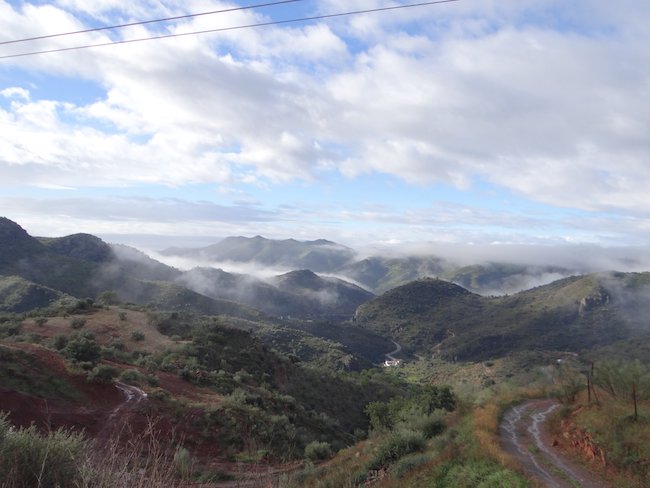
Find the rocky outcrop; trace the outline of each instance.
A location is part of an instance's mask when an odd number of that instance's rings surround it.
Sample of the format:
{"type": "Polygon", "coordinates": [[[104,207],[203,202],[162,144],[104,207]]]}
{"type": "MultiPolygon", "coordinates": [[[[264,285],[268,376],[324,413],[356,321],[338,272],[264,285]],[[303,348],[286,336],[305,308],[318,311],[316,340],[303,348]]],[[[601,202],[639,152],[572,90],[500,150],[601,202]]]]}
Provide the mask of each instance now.
{"type": "Polygon", "coordinates": [[[606,290],[600,288],[592,293],[592,294],[581,299],[579,303],[579,314],[582,315],[596,308],[609,303],[610,297],[606,290]]]}
{"type": "Polygon", "coordinates": [[[592,434],[586,431],[577,428],[574,426],[568,430],[564,430],[563,435],[565,439],[581,456],[589,461],[604,465],[607,465],[607,458],[606,453],[593,438],[592,434]]]}

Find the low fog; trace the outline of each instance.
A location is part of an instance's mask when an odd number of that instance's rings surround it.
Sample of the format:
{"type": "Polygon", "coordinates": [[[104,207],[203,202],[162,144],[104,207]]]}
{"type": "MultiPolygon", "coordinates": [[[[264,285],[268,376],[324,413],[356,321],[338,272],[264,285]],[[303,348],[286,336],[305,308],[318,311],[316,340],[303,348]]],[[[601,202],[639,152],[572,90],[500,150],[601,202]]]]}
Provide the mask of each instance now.
{"type": "Polygon", "coordinates": [[[609,247],[587,244],[534,245],[528,244],[475,244],[425,243],[407,243],[396,245],[384,245],[368,246],[358,250],[359,257],[382,256],[398,258],[413,256],[437,256],[460,266],[464,266],[491,263],[505,263],[536,266],[556,266],[582,273],[609,270],[629,272],[650,271],[650,246],[609,247]]]}
{"type": "MultiPolygon", "coordinates": [[[[461,279],[451,279],[444,276],[468,266],[483,266],[488,268],[503,264],[515,265],[522,268],[500,273],[498,281],[490,282],[488,278],[478,285],[474,284],[473,291],[486,295],[498,295],[509,294],[539,286],[570,276],[602,271],[640,272],[650,270],[650,247],[604,247],[586,244],[537,245],[507,244],[475,245],[471,244],[457,245],[442,243],[408,243],[410,244],[368,246],[355,250],[356,255],[348,264],[354,263],[370,257],[397,260],[408,258],[419,258],[434,257],[440,259],[441,273],[434,276],[453,281],[468,288],[473,288],[461,279]]],[[[184,271],[199,267],[221,269],[227,272],[250,276],[267,282],[271,278],[300,268],[286,265],[267,266],[254,261],[245,262],[231,261],[210,261],[178,256],[167,256],[151,250],[145,250],[146,254],[159,261],[184,271]]],[[[333,269],[319,274],[323,277],[337,277],[370,291],[374,289],[347,269],[333,269]]],[[[489,270],[483,270],[487,277],[489,270]]]]}

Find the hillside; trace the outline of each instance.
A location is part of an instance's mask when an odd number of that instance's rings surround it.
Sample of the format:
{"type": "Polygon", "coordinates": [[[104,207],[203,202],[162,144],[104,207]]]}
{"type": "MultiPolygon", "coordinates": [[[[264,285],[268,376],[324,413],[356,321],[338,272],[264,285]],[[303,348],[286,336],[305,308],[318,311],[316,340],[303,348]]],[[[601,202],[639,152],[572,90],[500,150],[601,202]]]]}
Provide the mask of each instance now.
{"type": "Polygon", "coordinates": [[[62,300],[71,298],[62,293],[47,287],[30,282],[20,277],[14,276],[0,276],[0,312],[9,312],[20,313],[35,309],[54,306],[62,300]]]}
{"type": "Polygon", "coordinates": [[[438,276],[442,279],[455,283],[469,290],[482,295],[499,295],[510,294],[542,285],[570,276],[574,273],[564,268],[553,266],[529,266],[517,264],[491,262],[487,263],[448,269],[438,276]]]}
{"type": "Polygon", "coordinates": [[[309,269],[316,272],[327,272],[340,267],[352,259],[354,255],[354,251],[344,246],[322,239],[311,241],[298,241],[294,239],[278,240],[267,239],[258,235],[252,238],[240,237],[229,237],[216,244],[207,247],[195,249],[181,248],[169,248],[161,252],[165,256],[180,256],[194,259],[204,264],[229,262],[242,263],[255,263],[262,266],[280,269],[309,269]]]}
{"type": "Polygon", "coordinates": [[[359,287],[340,279],[329,277],[321,277],[309,270],[296,270],[273,278],[269,281],[280,290],[295,296],[309,308],[313,310],[312,315],[338,315],[343,316],[352,315],[358,306],[370,300],[374,295],[359,287]]]}
{"type": "Polygon", "coordinates": [[[31,236],[15,222],[5,218],[0,218],[0,275],[16,275],[38,284],[76,296],[86,296],[88,290],[92,288],[92,278],[99,267],[96,263],[61,255],[31,236]]]}
{"type": "Polygon", "coordinates": [[[69,295],[79,298],[95,298],[110,290],[119,301],[153,305],[168,310],[184,310],[202,314],[224,314],[250,319],[260,318],[259,312],[243,305],[227,300],[216,300],[169,282],[180,275],[180,271],[153,260],[138,250],[124,246],[112,246],[89,234],[76,234],[59,238],[34,238],[14,222],[2,217],[0,221],[0,275],[13,276],[11,280],[3,279],[0,309],[8,311],[23,311],[47,305],[63,295],[69,295]]]}
{"type": "Polygon", "coordinates": [[[649,273],[604,273],[570,278],[509,296],[487,298],[474,294],[458,286],[438,280],[421,280],[399,287],[360,307],[355,317],[357,325],[381,334],[385,334],[402,344],[406,352],[429,356],[437,355],[456,360],[479,360],[503,356],[517,351],[534,350],[553,350],[585,352],[608,346],[619,341],[650,336],[650,326],[645,312],[649,289],[647,284],[650,277],[649,273]]]}
{"type": "Polygon", "coordinates": [[[375,256],[349,263],[336,270],[338,274],[351,279],[377,294],[383,293],[393,288],[421,278],[436,277],[452,267],[452,264],[434,256],[420,257],[413,256],[411,257],[391,258],[379,256],[375,256]]]}
{"type": "MultiPolygon", "coordinates": [[[[306,446],[313,441],[326,442],[337,450],[355,441],[355,432],[367,428],[367,418],[363,410],[368,402],[409,393],[410,387],[372,375],[336,374],[323,363],[303,362],[295,356],[286,356],[277,352],[229,319],[195,316],[185,313],[163,313],[130,308],[88,306],[65,315],[49,315],[43,320],[32,318],[0,317],[0,324],[13,323],[12,329],[4,327],[0,336],[0,411],[5,411],[16,424],[84,429],[87,435],[100,440],[113,435],[125,435],[130,447],[153,421],[158,428],[159,442],[182,443],[192,454],[197,469],[240,477],[236,467],[243,461],[254,470],[262,462],[285,462],[302,457],[306,446]]],[[[301,344],[312,349],[296,351],[302,355],[340,355],[341,362],[350,361],[352,356],[333,343],[308,341],[309,334],[301,333],[301,344]]],[[[278,336],[278,340],[286,344],[293,340],[278,336]]]]}

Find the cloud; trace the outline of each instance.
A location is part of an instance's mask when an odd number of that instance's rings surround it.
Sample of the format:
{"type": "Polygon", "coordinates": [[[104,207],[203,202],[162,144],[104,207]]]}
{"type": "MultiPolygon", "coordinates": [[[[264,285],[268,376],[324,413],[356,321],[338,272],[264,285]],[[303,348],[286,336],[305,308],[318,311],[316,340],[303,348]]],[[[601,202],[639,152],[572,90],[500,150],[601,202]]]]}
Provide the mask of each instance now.
{"type": "Polygon", "coordinates": [[[0,96],[10,99],[21,99],[27,101],[31,98],[28,90],[20,87],[8,87],[0,91],[0,96]]]}
{"type": "MultiPolygon", "coordinates": [[[[650,108],[648,31],[650,8],[640,2],[509,0],[479,0],[301,25],[269,27],[17,59],[4,61],[0,75],[15,67],[30,75],[22,84],[13,79],[0,93],[10,104],[0,106],[0,184],[62,187],[164,185],[175,187],[205,182],[227,188],[241,184],[266,187],[300,181],[316,184],[335,172],[357,180],[374,173],[386,174],[414,185],[445,184],[470,192],[481,181],[549,206],[612,214],[587,219],[587,223],[566,218],[555,225],[588,235],[596,230],[614,242],[622,232],[647,237],[650,175],[650,108]],[[50,76],[86,80],[99,88],[100,96],[78,102],[54,91],[40,96],[50,76]]],[[[236,4],[203,0],[184,2],[145,2],[60,0],[51,4],[23,3],[19,6],[0,0],[0,31],[5,39],[84,28],[88,16],[104,23],[204,11],[236,4]]],[[[399,238],[404,225],[412,225],[413,236],[428,236],[426,226],[435,226],[443,240],[474,239],[470,231],[458,227],[495,224],[530,237],[529,229],[551,225],[534,216],[498,215],[474,207],[469,214],[447,208],[428,209],[424,203],[408,212],[393,209],[387,219],[395,226],[375,234],[388,239],[399,238]]],[[[66,46],[77,42],[102,41],[257,22],[272,18],[252,10],[220,16],[208,16],[167,24],[83,35],[78,39],[57,38],[39,43],[37,49],[66,46]]],[[[326,13],[388,5],[385,1],[318,1],[317,12],[326,13]]],[[[336,220],[381,221],[387,214],[357,207],[325,216],[336,220]]],[[[503,238],[503,233],[484,229],[475,237],[482,242],[503,238]]]]}

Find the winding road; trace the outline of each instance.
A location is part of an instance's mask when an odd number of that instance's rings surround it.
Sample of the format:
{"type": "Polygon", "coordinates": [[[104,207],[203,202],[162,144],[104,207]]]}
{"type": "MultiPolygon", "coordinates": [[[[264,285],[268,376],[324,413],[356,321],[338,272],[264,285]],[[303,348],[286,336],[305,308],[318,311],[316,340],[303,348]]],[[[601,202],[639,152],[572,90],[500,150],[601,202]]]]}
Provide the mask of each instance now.
{"type": "Polygon", "coordinates": [[[113,385],[124,394],[124,401],[119,404],[110,412],[105,421],[104,426],[100,432],[99,437],[109,438],[118,433],[124,428],[124,419],[126,415],[137,407],[141,402],[145,401],[147,397],[147,393],[135,386],[118,381],[113,385]]]}
{"type": "Polygon", "coordinates": [[[500,424],[499,432],[503,448],[517,459],[529,475],[551,488],[606,488],[610,486],[593,473],[564,457],[557,448],[553,447],[552,439],[545,430],[545,423],[550,414],[560,407],[560,403],[553,399],[538,399],[524,402],[507,410],[500,424]]]}
{"type": "Polygon", "coordinates": [[[388,360],[394,361],[398,360],[394,357],[394,354],[398,354],[402,349],[401,345],[394,341],[391,341],[396,347],[397,348],[390,352],[385,354],[385,355],[388,360]]]}

